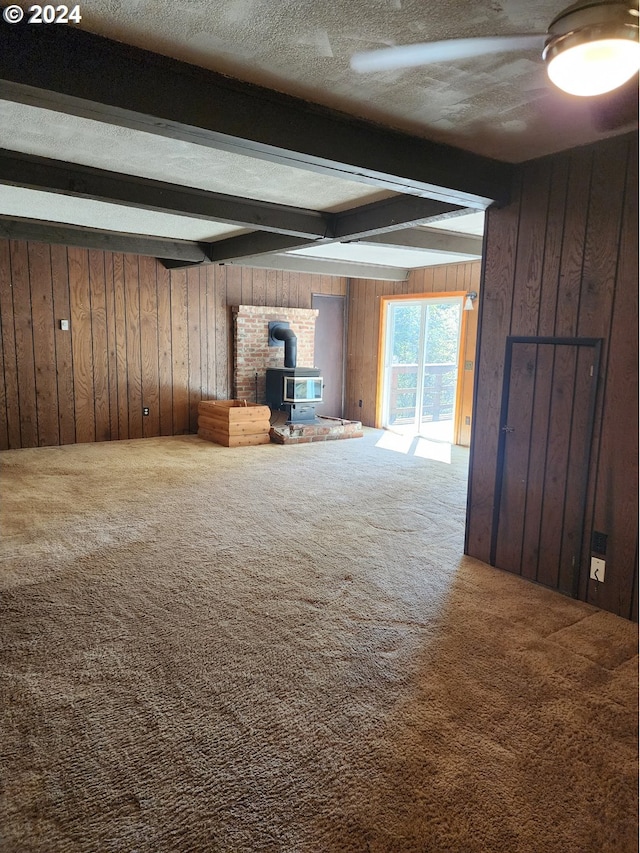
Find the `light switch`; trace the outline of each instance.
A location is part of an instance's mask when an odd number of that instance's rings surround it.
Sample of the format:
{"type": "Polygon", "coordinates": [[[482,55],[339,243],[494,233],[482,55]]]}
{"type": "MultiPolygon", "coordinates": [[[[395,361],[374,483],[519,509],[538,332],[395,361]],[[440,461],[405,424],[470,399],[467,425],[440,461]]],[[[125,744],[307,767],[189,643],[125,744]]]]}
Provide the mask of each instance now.
{"type": "Polygon", "coordinates": [[[65,319],[61,319],[60,322],[60,330],[64,331],[68,331],[69,329],[69,320],[65,319]]]}

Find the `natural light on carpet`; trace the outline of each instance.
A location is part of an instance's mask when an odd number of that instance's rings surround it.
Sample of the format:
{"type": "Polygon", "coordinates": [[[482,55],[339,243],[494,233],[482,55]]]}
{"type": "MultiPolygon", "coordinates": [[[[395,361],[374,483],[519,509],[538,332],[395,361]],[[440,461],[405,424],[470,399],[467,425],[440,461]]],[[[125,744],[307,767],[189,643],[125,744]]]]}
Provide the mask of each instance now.
{"type": "Polygon", "coordinates": [[[442,462],[451,465],[451,444],[447,442],[430,440],[422,437],[409,434],[400,434],[385,430],[376,443],[376,447],[382,449],[442,462]]]}

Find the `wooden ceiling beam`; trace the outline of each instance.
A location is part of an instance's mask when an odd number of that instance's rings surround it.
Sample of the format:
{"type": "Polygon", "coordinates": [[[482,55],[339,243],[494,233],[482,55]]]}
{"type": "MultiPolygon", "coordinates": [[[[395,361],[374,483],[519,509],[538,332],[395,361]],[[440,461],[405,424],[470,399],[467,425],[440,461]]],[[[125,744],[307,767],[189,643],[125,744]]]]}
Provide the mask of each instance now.
{"type": "MultiPolygon", "coordinates": [[[[4,150],[0,150],[0,184],[88,200],[127,206],[169,215],[179,215],[238,226],[251,232],[204,243],[191,242],[191,246],[198,245],[197,251],[174,256],[166,252],[153,252],[156,256],[169,262],[172,267],[203,262],[228,262],[251,256],[263,255],[327,243],[374,239],[386,234],[385,241],[395,242],[388,232],[404,232],[416,223],[449,216],[466,209],[448,202],[410,195],[402,195],[331,214],[221,194],[4,150]]],[[[81,245],[107,249],[107,230],[86,228],[86,235],[81,245]]],[[[57,232],[52,222],[46,224],[57,243],[67,226],[69,236],[78,241],[82,227],[61,225],[57,232]]],[[[25,229],[37,226],[22,224],[25,229]]],[[[146,249],[139,254],[149,254],[146,249]]]]}
{"type": "Polygon", "coordinates": [[[230,262],[238,259],[339,242],[350,242],[389,232],[433,218],[438,218],[461,210],[458,206],[435,199],[405,195],[357,207],[335,214],[330,214],[327,236],[314,240],[258,232],[226,238],[208,244],[207,253],[212,262],[230,262]]]}
{"type": "Polygon", "coordinates": [[[79,198],[118,204],[168,214],[180,215],[247,228],[314,239],[326,235],[330,224],[330,215],[311,210],[232,196],[64,162],[0,149],[0,184],[61,194],[79,198]]]}
{"type": "Polygon", "coordinates": [[[482,255],[483,240],[481,236],[459,233],[444,230],[414,227],[371,236],[357,241],[361,244],[367,244],[420,251],[433,251],[465,255],[482,255]]]}
{"type": "Polygon", "coordinates": [[[178,266],[201,263],[207,258],[203,249],[197,242],[183,241],[168,238],[101,230],[39,220],[0,216],[0,238],[16,240],[24,240],[114,252],[132,254],[170,259],[178,266]]]}
{"type": "Polygon", "coordinates": [[[460,212],[462,206],[435,199],[404,195],[360,206],[335,214],[335,221],[332,228],[333,237],[341,241],[363,239],[380,234],[385,234],[424,222],[434,217],[440,217],[460,212]]]}

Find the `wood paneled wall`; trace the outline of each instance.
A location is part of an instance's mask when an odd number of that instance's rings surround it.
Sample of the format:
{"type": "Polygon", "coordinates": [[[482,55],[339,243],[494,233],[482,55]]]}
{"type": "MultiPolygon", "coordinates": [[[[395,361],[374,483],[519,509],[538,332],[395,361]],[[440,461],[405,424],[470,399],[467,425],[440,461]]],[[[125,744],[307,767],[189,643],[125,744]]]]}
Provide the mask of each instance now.
{"type": "Polygon", "coordinates": [[[638,138],[635,133],[525,164],[517,173],[510,205],[489,211],[481,293],[480,330],[468,512],[467,552],[485,561],[489,560],[495,485],[505,342],[508,335],[580,336],[602,338],[603,346],[588,483],[587,513],[580,574],[579,598],[624,616],[632,616],[638,525],[638,138]],[[590,542],[593,529],[608,534],[606,581],[602,585],[589,580],[590,542]]]}
{"type": "Polygon", "coordinates": [[[197,404],[200,399],[228,398],[232,385],[232,305],[247,304],[311,308],[312,293],[346,294],[347,279],[212,265],[168,272],[156,259],[29,242],[1,240],[0,245],[0,358],[0,449],[29,447],[197,432],[197,404]],[[60,319],[70,320],[70,331],[60,330],[60,319]],[[149,416],[143,416],[143,407],[149,407],[149,416]]]}
{"type": "MultiPolygon", "coordinates": [[[[375,427],[377,398],[379,332],[381,297],[461,291],[479,291],[481,263],[477,261],[458,264],[431,267],[411,271],[408,280],[403,282],[393,282],[366,280],[351,280],[349,289],[347,346],[348,350],[346,388],[345,417],[360,420],[366,425],[375,427]]],[[[478,311],[474,310],[468,320],[464,345],[465,360],[474,361],[478,311]]],[[[471,417],[473,378],[473,371],[464,371],[464,386],[462,390],[462,415],[471,417]]],[[[463,430],[462,441],[470,434],[463,430]]]]}

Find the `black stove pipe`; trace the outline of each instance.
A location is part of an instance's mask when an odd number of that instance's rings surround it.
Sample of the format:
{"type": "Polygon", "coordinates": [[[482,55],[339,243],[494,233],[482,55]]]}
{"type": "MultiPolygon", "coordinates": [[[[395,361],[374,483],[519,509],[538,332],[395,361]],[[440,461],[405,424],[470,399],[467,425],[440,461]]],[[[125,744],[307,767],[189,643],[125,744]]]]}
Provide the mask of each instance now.
{"type": "Polygon", "coordinates": [[[288,368],[295,368],[297,361],[297,337],[292,329],[284,326],[276,326],[270,331],[273,338],[284,341],[284,366],[288,368]]]}

